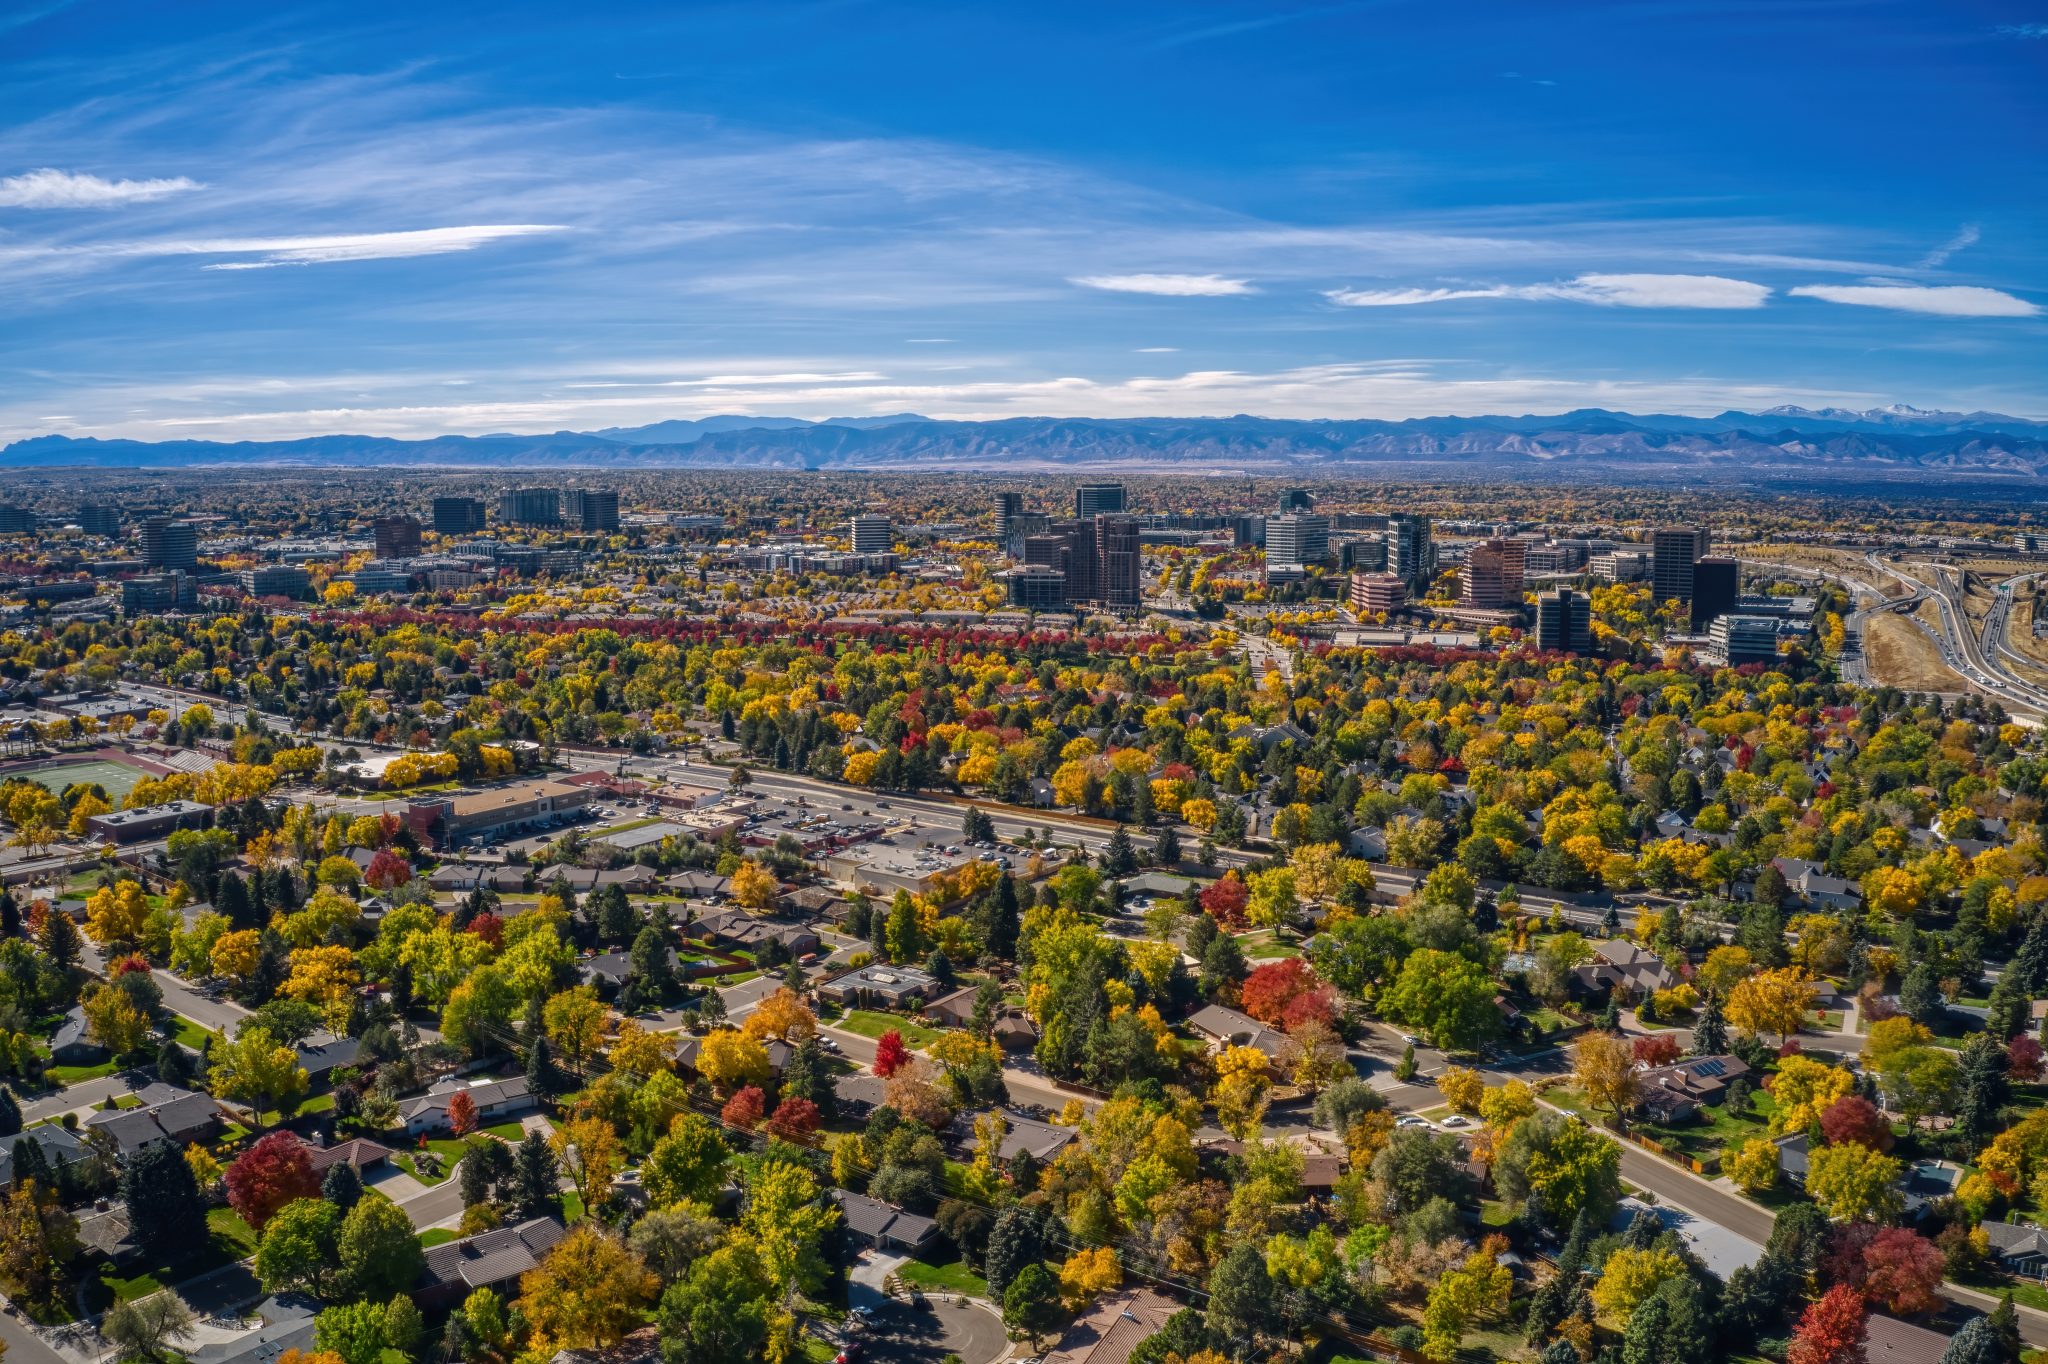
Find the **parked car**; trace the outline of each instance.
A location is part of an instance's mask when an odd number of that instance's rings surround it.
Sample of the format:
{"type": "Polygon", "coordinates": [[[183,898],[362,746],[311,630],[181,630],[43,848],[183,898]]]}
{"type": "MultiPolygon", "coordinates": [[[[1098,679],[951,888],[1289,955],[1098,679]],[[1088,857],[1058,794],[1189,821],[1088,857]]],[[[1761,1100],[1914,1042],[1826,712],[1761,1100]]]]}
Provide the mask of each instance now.
{"type": "Polygon", "coordinates": [[[930,1300],[923,1293],[913,1291],[910,1297],[910,1304],[914,1310],[927,1311],[931,1310],[930,1300]]]}

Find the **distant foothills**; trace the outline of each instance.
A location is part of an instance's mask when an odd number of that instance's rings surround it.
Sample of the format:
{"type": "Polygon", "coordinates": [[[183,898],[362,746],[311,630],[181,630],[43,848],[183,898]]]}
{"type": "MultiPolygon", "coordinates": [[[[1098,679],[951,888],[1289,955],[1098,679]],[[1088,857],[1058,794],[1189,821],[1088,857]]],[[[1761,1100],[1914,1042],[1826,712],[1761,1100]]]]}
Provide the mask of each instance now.
{"type": "Polygon", "coordinates": [[[398,439],[342,434],[263,442],[105,440],[52,435],[19,440],[0,451],[0,466],[157,468],[225,465],[664,469],[668,468],[1085,470],[1110,469],[1357,475],[1376,465],[1479,475],[1580,476],[1606,480],[1730,477],[1873,481],[1943,474],[1958,478],[2048,478],[2048,423],[1984,412],[1954,413],[1895,406],[1864,411],[1786,407],[1701,418],[1585,409],[1552,416],[1438,417],[1403,420],[1287,420],[1256,417],[1111,419],[1031,417],[986,421],[935,420],[911,414],[812,421],[782,417],[721,416],[594,431],[398,439]]]}

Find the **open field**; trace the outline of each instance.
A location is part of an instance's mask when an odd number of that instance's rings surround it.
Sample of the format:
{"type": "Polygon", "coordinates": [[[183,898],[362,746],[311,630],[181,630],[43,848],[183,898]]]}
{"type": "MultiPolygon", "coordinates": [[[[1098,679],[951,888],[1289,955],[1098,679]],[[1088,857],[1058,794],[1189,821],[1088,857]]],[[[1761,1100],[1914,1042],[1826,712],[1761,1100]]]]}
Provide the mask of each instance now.
{"type": "Polygon", "coordinates": [[[1946,668],[1935,645],[1914,624],[1889,611],[1869,616],[1865,628],[1865,650],[1872,675],[1878,682],[1911,691],[1953,691],[1963,689],[1962,679],[1946,668]]]}
{"type": "Polygon", "coordinates": [[[54,793],[61,793],[66,787],[77,784],[100,785],[116,808],[120,807],[144,775],[140,769],[104,759],[90,759],[84,761],[61,763],[10,772],[41,784],[54,793]]]}

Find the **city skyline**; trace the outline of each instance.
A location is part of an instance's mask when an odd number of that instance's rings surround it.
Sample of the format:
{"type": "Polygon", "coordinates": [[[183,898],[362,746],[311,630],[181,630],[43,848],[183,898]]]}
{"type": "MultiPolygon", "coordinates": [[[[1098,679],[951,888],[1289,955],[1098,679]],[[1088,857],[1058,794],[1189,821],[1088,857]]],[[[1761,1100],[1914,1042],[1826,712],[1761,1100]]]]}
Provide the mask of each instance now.
{"type": "Polygon", "coordinates": [[[1497,5],[1451,14],[1405,4],[1137,8],[1106,17],[1055,5],[1024,15],[926,13],[907,6],[825,4],[790,10],[630,11],[605,28],[515,4],[482,28],[457,13],[228,6],[172,17],[135,7],[46,6],[8,19],[8,130],[0,135],[0,250],[11,318],[0,434],[239,440],[600,428],[732,412],[768,415],[1413,417],[1611,408],[1704,415],[1730,408],[1914,405],[2048,417],[2040,291],[2042,176],[2027,134],[2041,125],[2043,26],[2017,6],[1601,4],[1543,16],[1497,5]]]}

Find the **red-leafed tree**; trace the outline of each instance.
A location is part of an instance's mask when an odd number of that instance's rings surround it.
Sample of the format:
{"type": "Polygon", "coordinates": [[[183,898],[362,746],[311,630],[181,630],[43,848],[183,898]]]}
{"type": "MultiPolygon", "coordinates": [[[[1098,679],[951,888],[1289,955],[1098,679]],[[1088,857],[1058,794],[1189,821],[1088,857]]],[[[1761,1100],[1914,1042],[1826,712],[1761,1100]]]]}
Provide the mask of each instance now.
{"type": "Polygon", "coordinates": [[[1249,890],[1245,883],[1233,873],[1213,883],[1202,891],[1199,897],[1201,908],[1215,918],[1222,927],[1234,931],[1244,928],[1247,922],[1246,913],[1249,897],[1249,890]]]}
{"type": "Polygon", "coordinates": [[[721,1114],[723,1121],[730,1126],[752,1130],[761,1124],[766,1109],[764,1092],[757,1086],[748,1085],[736,1091],[723,1107],[721,1114]]]}
{"type": "Polygon", "coordinates": [[[276,1130],[261,1139],[229,1165],[224,1175],[229,1203],[250,1227],[260,1231],[278,1211],[291,1202],[320,1195],[320,1180],[313,1172],[307,1147],[295,1134],[276,1130]]]}
{"type": "Polygon", "coordinates": [[[1261,1021],[1271,1024],[1280,1023],[1289,1004],[1317,985],[1314,974],[1300,958],[1284,958],[1259,967],[1248,974],[1241,986],[1241,1002],[1244,1012],[1261,1021]]]}
{"type": "Polygon", "coordinates": [[[1672,1064],[1678,1060],[1681,1053],[1677,1040],[1671,1034],[1657,1034],[1637,1037],[1633,1040],[1632,1049],[1635,1061],[1646,1066],[1659,1067],[1672,1064]]]}
{"type": "Polygon", "coordinates": [[[1337,1007],[1335,993],[1326,985],[1318,984],[1296,996],[1283,1008],[1280,1021],[1283,1029],[1292,1034],[1302,1027],[1317,1024],[1334,1028],[1337,1016],[1337,1007]]]}
{"type": "Polygon", "coordinates": [[[1895,1315],[1907,1316],[1930,1312],[1940,1305],[1938,1290],[1946,1269],[1941,1251],[1932,1241],[1907,1228],[1889,1227],[1876,1231],[1864,1253],[1865,1277],[1863,1292],[1895,1315]]]}
{"type": "Polygon", "coordinates": [[[1878,1151],[1887,1150],[1893,1144],[1893,1135],[1890,1125],[1873,1105],[1865,1098],[1851,1093],[1836,1100],[1821,1114],[1820,1123],[1823,1137],[1829,1145],[1853,1143],[1878,1151]]]}
{"type": "Polygon", "coordinates": [[[2020,1034],[2014,1037],[2008,1047],[2008,1072],[2011,1078],[2024,1082],[2030,1082],[2041,1078],[2044,1068],[2044,1053],[2042,1045],[2032,1035],[2020,1034]]]}
{"type": "Polygon", "coordinates": [[[502,946],[504,925],[501,916],[489,911],[482,911],[472,918],[466,931],[496,948],[502,946]]]}
{"type": "Polygon", "coordinates": [[[887,1079],[911,1062],[911,1054],[898,1030],[891,1029],[884,1032],[878,1040],[873,1066],[874,1074],[887,1079]]]}
{"type": "Polygon", "coordinates": [[[109,977],[115,979],[130,974],[151,975],[151,967],[146,958],[138,954],[128,954],[115,959],[108,966],[109,977]]]}
{"type": "Polygon", "coordinates": [[[466,1091],[457,1091],[449,1100],[447,1113],[450,1130],[458,1138],[465,1137],[476,1130],[479,1118],[478,1110],[474,1101],[466,1091]]]}
{"type": "Polygon", "coordinates": [[[1861,1294],[1848,1285],[1838,1285],[1808,1306],[1799,1321],[1787,1355],[1787,1364],[1865,1364],[1863,1347],[1866,1331],[1867,1307],[1861,1294]]]}
{"type": "Polygon", "coordinates": [[[388,892],[406,883],[412,876],[412,869],[405,858],[388,848],[377,850],[364,873],[365,882],[380,892],[388,892]]]}
{"type": "Polygon", "coordinates": [[[767,1130],[775,1137],[794,1143],[806,1144],[821,1126],[820,1113],[815,1103],[805,1098],[791,1097],[780,1102],[767,1122],[767,1130]]]}

